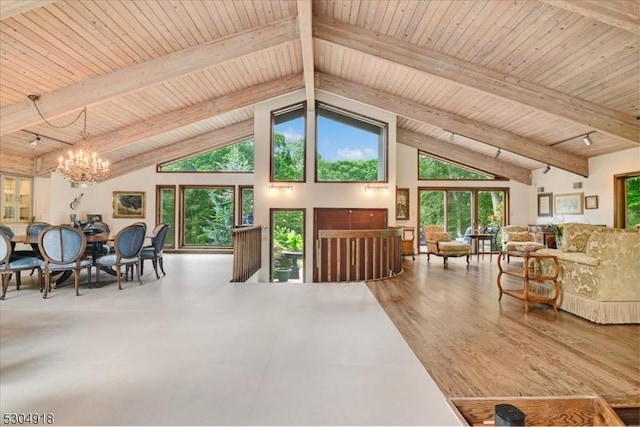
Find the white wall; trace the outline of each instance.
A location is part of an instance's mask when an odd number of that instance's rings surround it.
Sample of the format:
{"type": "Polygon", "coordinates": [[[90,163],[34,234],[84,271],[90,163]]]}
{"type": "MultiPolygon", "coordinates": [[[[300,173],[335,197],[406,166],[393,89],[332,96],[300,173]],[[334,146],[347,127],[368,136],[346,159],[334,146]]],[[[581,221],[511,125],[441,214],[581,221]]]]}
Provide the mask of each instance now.
{"type": "Polygon", "coordinates": [[[408,221],[398,221],[399,225],[418,227],[418,187],[429,187],[433,186],[440,187],[485,187],[508,188],[510,202],[509,223],[514,224],[528,224],[531,209],[535,208],[530,203],[529,196],[530,186],[513,181],[418,181],[418,149],[399,143],[397,147],[397,160],[398,164],[397,187],[410,189],[410,216],[408,221]]]}
{"type": "Polygon", "coordinates": [[[533,171],[532,180],[533,184],[529,195],[529,219],[530,223],[573,222],[580,222],[613,226],[614,218],[613,214],[614,209],[613,176],[617,174],[640,171],[640,147],[596,157],[589,159],[589,177],[587,178],[552,167],[548,174],[543,174],[543,169],[533,171]],[[583,215],[555,215],[551,217],[537,217],[537,189],[544,186],[544,193],[562,194],[569,193],[581,193],[585,196],[598,195],[598,209],[585,209],[583,215]],[[582,189],[573,188],[573,183],[582,183],[582,189]]]}
{"type": "MultiPolygon", "coordinates": [[[[318,91],[316,97],[320,101],[388,123],[389,180],[388,185],[389,191],[385,193],[364,193],[364,183],[314,183],[315,145],[315,112],[307,111],[306,146],[307,153],[306,182],[293,184],[293,193],[270,195],[268,191],[270,173],[268,161],[260,162],[256,161],[254,191],[255,203],[254,223],[264,225],[262,248],[262,266],[269,266],[270,249],[269,240],[270,233],[269,226],[270,222],[269,213],[271,208],[306,209],[305,261],[303,265],[312,266],[313,246],[313,209],[319,207],[386,208],[389,213],[389,221],[392,226],[395,222],[396,150],[396,115],[362,104],[333,95],[318,91]]],[[[295,93],[256,105],[254,110],[255,118],[254,134],[255,138],[256,159],[270,159],[271,111],[304,101],[304,91],[295,93]]],[[[268,281],[269,273],[268,268],[262,268],[259,277],[259,281],[268,281]]],[[[311,268],[306,268],[304,272],[306,282],[312,282],[313,272],[311,268]]]]}
{"type": "MultiPolygon", "coordinates": [[[[417,149],[396,143],[396,117],[390,113],[319,91],[317,95],[319,100],[389,123],[389,193],[365,193],[363,183],[346,184],[314,183],[315,135],[314,112],[308,112],[307,129],[307,182],[294,184],[292,194],[269,195],[269,163],[270,153],[270,112],[304,100],[303,91],[270,100],[255,106],[255,174],[221,174],[173,173],[157,174],[153,166],[84,189],[74,188],[55,172],[50,178],[36,178],[34,182],[34,213],[36,219],[53,223],[69,223],[69,213],[75,213],[82,220],[90,213],[100,213],[115,233],[134,220],[112,218],[112,191],[144,191],[146,195],[146,210],[144,220],[151,229],[155,224],[155,185],[201,184],[206,185],[255,185],[255,205],[254,222],[265,227],[263,237],[263,265],[269,265],[269,208],[306,209],[305,265],[312,265],[313,244],[312,237],[313,207],[359,207],[388,209],[390,225],[395,225],[395,186],[410,188],[410,221],[398,221],[396,225],[417,225],[418,210],[417,197],[417,186],[437,185],[450,186],[486,186],[486,182],[458,183],[449,181],[417,182],[417,149]],[[77,210],[72,210],[68,205],[81,193],[85,193],[77,210]]],[[[580,192],[599,196],[599,209],[585,211],[584,215],[563,217],[563,221],[576,221],[613,225],[613,174],[640,170],[640,147],[622,152],[593,158],[589,160],[590,178],[585,178],[553,168],[547,175],[540,170],[533,171],[533,184],[529,186],[513,182],[497,182],[490,185],[510,188],[510,224],[526,224],[550,222],[554,218],[537,218],[537,187],[543,187],[554,194],[580,192]],[[572,190],[572,182],[583,182],[583,189],[572,190]]],[[[259,277],[260,282],[268,280],[268,268],[263,268],[259,277]]],[[[312,271],[308,267],[305,271],[304,281],[312,281],[312,271]]]]}

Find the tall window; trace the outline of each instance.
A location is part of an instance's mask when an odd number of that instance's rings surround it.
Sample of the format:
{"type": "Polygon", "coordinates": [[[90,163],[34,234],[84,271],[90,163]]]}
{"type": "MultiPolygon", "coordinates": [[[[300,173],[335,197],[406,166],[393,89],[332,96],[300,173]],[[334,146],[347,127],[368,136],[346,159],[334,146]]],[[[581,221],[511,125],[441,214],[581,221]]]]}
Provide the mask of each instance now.
{"type": "Polygon", "coordinates": [[[459,165],[454,164],[431,156],[423,152],[419,152],[418,159],[418,180],[491,180],[496,178],[496,177],[459,165]]]}
{"type": "Polygon", "coordinates": [[[157,167],[158,172],[253,172],[254,168],[254,142],[253,137],[249,139],[191,157],[161,164],[157,167]]]}
{"type": "Polygon", "coordinates": [[[633,228],[640,225],[640,171],[623,174],[614,175],[614,226],[620,228],[633,228]]]}
{"type": "Polygon", "coordinates": [[[290,280],[300,282],[304,281],[304,263],[305,209],[271,209],[271,268],[271,281],[285,282],[290,280]]]}
{"type": "Polygon", "coordinates": [[[305,122],[306,104],[302,103],[278,111],[272,112],[272,132],[271,155],[271,181],[305,182],[305,122]]]}
{"type": "Polygon", "coordinates": [[[181,200],[181,210],[180,214],[182,221],[181,246],[191,247],[232,248],[232,230],[234,222],[234,186],[180,186],[181,200]]]}
{"type": "Polygon", "coordinates": [[[366,182],[387,181],[387,137],[386,124],[372,119],[323,104],[318,104],[316,111],[317,136],[316,141],[316,180],[320,182],[366,182]]]}
{"type": "Polygon", "coordinates": [[[165,223],[170,225],[170,228],[166,238],[164,247],[171,248],[175,248],[175,229],[176,223],[175,219],[176,195],[176,191],[174,186],[156,186],[156,223],[165,223]]]}
{"type": "MultiPolygon", "coordinates": [[[[462,238],[469,227],[478,227],[482,229],[489,227],[498,228],[506,223],[504,215],[508,193],[507,189],[450,188],[449,188],[419,188],[419,200],[420,204],[419,219],[420,226],[431,225],[440,226],[454,238],[462,238]]],[[[422,242],[420,246],[426,246],[422,242]]]]}
{"type": "Polygon", "coordinates": [[[239,217],[242,225],[249,225],[254,223],[254,190],[252,186],[239,186],[240,200],[240,208],[239,217]]]}
{"type": "Polygon", "coordinates": [[[2,222],[6,223],[17,222],[27,222],[31,220],[33,214],[32,205],[32,186],[33,180],[30,178],[7,175],[0,175],[2,183],[2,199],[0,199],[0,203],[2,215],[2,222]]]}

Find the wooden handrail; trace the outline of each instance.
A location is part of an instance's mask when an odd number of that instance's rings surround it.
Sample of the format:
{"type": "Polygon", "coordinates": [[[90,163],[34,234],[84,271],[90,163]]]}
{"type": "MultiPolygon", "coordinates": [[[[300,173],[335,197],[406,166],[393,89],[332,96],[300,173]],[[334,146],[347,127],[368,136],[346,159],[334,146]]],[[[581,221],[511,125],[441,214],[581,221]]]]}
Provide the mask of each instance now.
{"type": "Polygon", "coordinates": [[[244,282],[256,273],[261,267],[261,242],[262,226],[256,226],[240,227],[232,229],[233,245],[233,276],[230,282],[244,282]]]}
{"type": "Polygon", "coordinates": [[[316,245],[316,282],[335,282],[385,279],[402,273],[402,253],[401,248],[402,228],[390,228],[389,229],[367,230],[319,230],[316,245]]]}

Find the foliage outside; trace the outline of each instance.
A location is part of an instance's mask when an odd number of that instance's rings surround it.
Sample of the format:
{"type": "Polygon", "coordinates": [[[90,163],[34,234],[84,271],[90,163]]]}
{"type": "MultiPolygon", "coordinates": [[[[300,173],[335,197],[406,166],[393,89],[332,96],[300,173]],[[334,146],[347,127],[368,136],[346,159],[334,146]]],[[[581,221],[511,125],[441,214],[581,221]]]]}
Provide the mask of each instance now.
{"type": "Polygon", "coordinates": [[[625,228],[633,228],[640,225],[640,177],[633,177],[626,180],[626,205],[627,207],[625,228]]]}
{"type": "Polygon", "coordinates": [[[192,157],[166,164],[160,166],[160,171],[165,172],[253,172],[254,168],[254,140],[253,138],[220,148],[192,157]]]}
{"type": "Polygon", "coordinates": [[[232,246],[233,210],[234,187],[213,187],[211,188],[185,188],[184,193],[185,206],[184,211],[184,245],[228,247],[232,246]]]}
{"type": "Polygon", "coordinates": [[[419,152],[419,160],[418,179],[423,180],[491,180],[495,178],[492,176],[473,171],[469,169],[431,157],[422,152],[419,152]]]}
{"type": "Polygon", "coordinates": [[[317,159],[317,173],[319,181],[324,181],[347,182],[352,181],[356,182],[361,181],[365,182],[370,181],[378,181],[378,171],[380,162],[376,159],[364,160],[336,160],[330,161],[325,159],[319,155],[317,159]]]}
{"type": "Polygon", "coordinates": [[[175,188],[163,188],[161,191],[161,208],[160,221],[169,224],[171,228],[169,233],[167,233],[165,244],[166,247],[174,247],[174,234],[172,230],[175,230],[175,188]]]}
{"type": "Polygon", "coordinates": [[[273,181],[291,181],[295,182],[304,181],[304,139],[287,140],[283,134],[278,132],[274,133],[273,150],[273,181]]]}

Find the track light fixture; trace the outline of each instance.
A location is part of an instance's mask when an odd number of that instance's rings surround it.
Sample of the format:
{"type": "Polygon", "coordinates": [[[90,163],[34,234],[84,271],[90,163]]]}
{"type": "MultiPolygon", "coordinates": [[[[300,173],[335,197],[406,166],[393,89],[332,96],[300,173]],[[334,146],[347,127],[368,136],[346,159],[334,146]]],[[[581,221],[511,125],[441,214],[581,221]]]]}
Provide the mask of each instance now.
{"type": "Polygon", "coordinates": [[[450,145],[453,141],[455,133],[451,132],[451,134],[449,138],[449,143],[450,145]]]}
{"type": "Polygon", "coordinates": [[[548,164],[545,169],[544,168],[543,174],[547,174],[549,172],[551,168],[549,164],[548,164]]]}
{"type": "Polygon", "coordinates": [[[36,148],[37,147],[40,140],[41,140],[40,136],[36,134],[35,138],[29,142],[29,145],[34,148],[36,148]]]}
{"type": "Polygon", "coordinates": [[[583,141],[586,146],[591,146],[593,143],[588,135],[592,132],[588,133],[583,137],[583,141]]]}
{"type": "Polygon", "coordinates": [[[501,148],[498,148],[498,149],[494,157],[496,160],[501,154],[501,148]]]}

